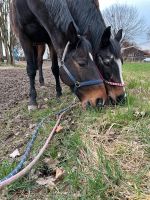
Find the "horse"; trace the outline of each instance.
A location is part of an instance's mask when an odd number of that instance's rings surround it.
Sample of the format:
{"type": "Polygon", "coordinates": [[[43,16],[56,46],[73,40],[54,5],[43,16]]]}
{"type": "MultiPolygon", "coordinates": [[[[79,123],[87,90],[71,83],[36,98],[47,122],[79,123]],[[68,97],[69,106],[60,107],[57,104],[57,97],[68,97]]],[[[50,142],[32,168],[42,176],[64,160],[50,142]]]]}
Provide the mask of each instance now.
{"type": "Polygon", "coordinates": [[[38,0],[12,0],[11,5],[10,18],[13,29],[17,33],[22,47],[24,51],[27,64],[27,73],[30,81],[29,104],[28,109],[31,110],[37,108],[37,102],[36,98],[37,96],[35,86],[35,79],[37,67],[37,52],[35,46],[32,44],[41,43],[45,43],[49,45],[54,52],[56,51],[58,59],[62,62],[59,69],[55,64],[56,71],[58,71],[63,82],[71,88],[74,92],[81,102],[84,109],[89,103],[94,107],[98,106],[102,106],[107,98],[107,96],[104,84],[98,73],[97,67],[95,63],[91,57],[92,52],[92,48],[90,43],[85,36],[79,34],[79,29],[71,15],[67,5],[66,0],[48,0],[44,1],[38,0]]]}
{"type": "MultiPolygon", "coordinates": [[[[105,84],[108,96],[112,104],[116,104],[125,103],[126,98],[125,87],[122,75],[122,60],[120,43],[122,36],[122,28],[117,32],[114,38],[111,37],[111,28],[106,26],[104,20],[100,11],[98,7],[98,0],[66,0],[69,10],[75,21],[75,22],[80,29],[80,34],[84,34],[86,32],[91,43],[94,60],[99,69],[99,73],[105,84]]],[[[54,52],[54,58],[52,58],[52,70],[54,65],[58,65],[57,58],[54,52]]],[[[61,88],[59,82],[57,81],[56,85],[56,90],[58,95],[62,95],[60,94],[61,88]]],[[[40,74],[41,78],[43,76],[40,74]]],[[[41,69],[41,66],[38,67],[41,69]]]]}
{"type": "Polygon", "coordinates": [[[126,99],[125,87],[122,75],[122,62],[121,49],[120,42],[122,38],[122,30],[121,28],[112,39],[111,35],[111,27],[106,27],[103,17],[98,6],[98,0],[67,0],[68,7],[76,23],[80,29],[81,34],[88,29],[88,32],[93,51],[94,59],[99,69],[100,74],[105,84],[108,96],[110,99],[112,104],[120,103],[124,103],[126,99]]]}

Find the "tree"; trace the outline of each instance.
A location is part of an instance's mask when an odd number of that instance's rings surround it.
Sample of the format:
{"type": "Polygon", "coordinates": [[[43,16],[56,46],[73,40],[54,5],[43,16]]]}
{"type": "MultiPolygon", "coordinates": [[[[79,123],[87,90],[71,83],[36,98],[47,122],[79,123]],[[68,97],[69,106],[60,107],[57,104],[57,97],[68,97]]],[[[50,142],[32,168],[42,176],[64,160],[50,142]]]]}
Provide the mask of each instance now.
{"type": "Polygon", "coordinates": [[[140,15],[140,14],[137,8],[133,6],[131,6],[124,4],[115,4],[104,10],[103,15],[106,25],[112,26],[113,34],[116,34],[119,29],[123,29],[123,37],[122,42],[126,41],[133,42],[136,37],[137,36],[141,34],[141,30],[143,33],[144,27],[144,21],[140,15]]]}
{"type": "Polygon", "coordinates": [[[10,22],[9,18],[9,14],[10,0],[6,0],[4,1],[0,0],[0,50],[1,58],[3,55],[2,46],[3,46],[5,51],[7,63],[12,64],[14,64],[13,53],[13,49],[15,41],[15,37],[11,30],[10,22]]]}

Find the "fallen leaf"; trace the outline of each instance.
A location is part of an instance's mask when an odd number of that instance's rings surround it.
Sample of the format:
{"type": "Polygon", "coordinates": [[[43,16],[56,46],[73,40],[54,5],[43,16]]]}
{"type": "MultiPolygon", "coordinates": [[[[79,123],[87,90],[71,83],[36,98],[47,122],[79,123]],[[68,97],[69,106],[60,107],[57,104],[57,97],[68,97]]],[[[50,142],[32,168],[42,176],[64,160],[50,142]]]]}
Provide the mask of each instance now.
{"type": "Polygon", "coordinates": [[[48,109],[48,105],[46,104],[44,105],[43,106],[42,104],[41,109],[48,109]]]}
{"type": "Polygon", "coordinates": [[[43,179],[45,178],[40,178],[35,182],[42,186],[45,186],[49,188],[50,189],[56,188],[54,187],[56,186],[54,182],[56,180],[52,177],[46,177],[48,178],[43,179]]]}
{"type": "Polygon", "coordinates": [[[45,157],[44,162],[48,167],[48,168],[52,168],[54,171],[57,167],[57,164],[59,164],[59,161],[55,159],[55,160],[50,158],[46,158],[45,157]]]}
{"type": "Polygon", "coordinates": [[[46,185],[48,183],[47,179],[41,178],[40,178],[35,182],[38,183],[38,184],[43,186],[46,185]]]}
{"type": "Polygon", "coordinates": [[[55,179],[56,181],[61,178],[62,178],[62,177],[64,174],[64,170],[60,168],[57,168],[56,171],[55,179]]]}
{"type": "Polygon", "coordinates": [[[17,132],[16,131],[15,136],[18,136],[20,133],[21,132],[17,132]]]}
{"type": "Polygon", "coordinates": [[[17,158],[15,157],[20,156],[19,150],[17,149],[12,153],[10,155],[11,158],[17,158]]]}
{"type": "Polygon", "coordinates": [[[58,133],[62,131],[63,129],[63,128],[60,124],[58,127],[57,125],[56,132],[57,133],[58,133]]]}
{"type": "Polygon", "coordinates": [[[49,190],[53,190],[56,186],[52,181],[51,183],[47,185],[47,187],[49,190]]]}

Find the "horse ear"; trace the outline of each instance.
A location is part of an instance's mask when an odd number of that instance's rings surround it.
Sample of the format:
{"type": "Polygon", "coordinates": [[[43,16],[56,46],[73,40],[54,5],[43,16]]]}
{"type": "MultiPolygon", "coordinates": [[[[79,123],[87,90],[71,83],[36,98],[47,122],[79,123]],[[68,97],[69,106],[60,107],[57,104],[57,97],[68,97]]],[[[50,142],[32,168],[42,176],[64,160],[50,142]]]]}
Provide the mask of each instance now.
{"type": "Polygon", "coordinates": [[[100,47],[103,48],[101,47],[106,47],[110,44],[111,30],[111,26],[107,27],[104,31],[102,36],[101,39],[100,47]]]}
{"type": "Polygon", "coordinates": [[[74,22],[71,22],[68,27],[67,33],[67,37],[68,41],[70,41],[71,44],[75,45],[78,41],[78,36],[77,31],[73,23],[74,22]]]}
{"type": "Polygon", "coordinates": [[[116,35],[115,38],[119,43],[122,38],[122,35],[123,29],[120,29],[116,35]]]}

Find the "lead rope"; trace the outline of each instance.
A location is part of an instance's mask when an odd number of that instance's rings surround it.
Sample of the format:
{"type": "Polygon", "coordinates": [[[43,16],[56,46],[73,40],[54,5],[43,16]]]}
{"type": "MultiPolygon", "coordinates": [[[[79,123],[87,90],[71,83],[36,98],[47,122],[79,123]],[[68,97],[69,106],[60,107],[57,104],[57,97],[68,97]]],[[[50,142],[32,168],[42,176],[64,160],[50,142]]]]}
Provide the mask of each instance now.
{"type": "MultiPolygon", "coordinates": [[[[52,138],[60,122],[60,121],[64,114],[72,108],[78,105],[79,104],[75,104],[75,98],[73,103],[69,106],[68,107],[63,109],[55,114],[57,116],[59,116],[57,121],[54,127],[49,136],[44,145],[41,149],[38,154],[31,163],[24,168],[24,169],[19,172],[19,171],[23,166],[24,162],[25,162],[33,144],[37,135],[37,133],[36,132],[36,137],[34,133],[31,140],[28,144],[25,152],[23,156],[22,155],[22,160],[20,162],[17,166],[10,174],[0,181],[0,190],[6,186],[12,183],[23,176],[29,171],[30,171],[33,166],[35,165],[42,155],[48,146],[48,145],[52,138]]],[[[37,130],[41,127],[43,123],[50,115],[49,115],[41,121],[35,130],[38,132],[37,130]]]]}

